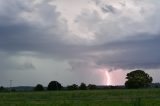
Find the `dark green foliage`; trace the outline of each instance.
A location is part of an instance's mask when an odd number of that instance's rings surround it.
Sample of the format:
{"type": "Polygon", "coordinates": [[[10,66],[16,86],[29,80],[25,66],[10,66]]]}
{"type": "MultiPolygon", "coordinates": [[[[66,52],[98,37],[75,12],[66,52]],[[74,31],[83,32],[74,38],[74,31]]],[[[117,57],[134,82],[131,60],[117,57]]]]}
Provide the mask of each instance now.
{"type": "Polygon", "coordinates": [[[17,89],[13,88],[12,87],[11,92],[16,92],[16,90],[17,89]]]}
{"type": "Polygon", "coordinates": [[[0,88],[0,92],[8,92],[10,90],[8,89],[7,89],[2,86],[0,88]]]}
{"type": "Polygon", "coordinates": [[[5,89],[2,85],[0,88],[0,92],[6,91],[5,90],[5,89]]]}
{"type": "Polygon", "coordinates": [[[61,90],[62,86],[59,82],[55,81],[51,81],[48,85],[47,90],[61,90]]]}
{"type": "Polygon", "coordinates": [[[81,83],[80,87],[78,88],[81,90],[86,90],[87,88],[86,84],[85,83],[81,83]]]}
{"type": "Polygon", "coordinates": [[[71,90],[77,90],[78,89],[78,85],[74,84],[66,87],[68,88],[66,89],[71,90]]]}
{"type": "Polygon", "coordinates": [[[44,91],[44,89],[43,85],[39,84],[38,83],[34,89],[34,91],[44,91]]]}
{"type": "Polygon", "coordinates": [[[92,90],[97,89],[97,86],[92,84],[89,84],[88,87],[89,90],[92,90]]]}
{"type": "Polygon", "coordinates": [[[152,80],[152,77],[148,76],[150,75],[141,70],[136,70],[134,71],[133,71],[127,74],[127,78],[126,76],[127,81],[125,82],[125,86],[128,88],[140,88],[147,87],[150,83],[151,85],[152,80]]]}

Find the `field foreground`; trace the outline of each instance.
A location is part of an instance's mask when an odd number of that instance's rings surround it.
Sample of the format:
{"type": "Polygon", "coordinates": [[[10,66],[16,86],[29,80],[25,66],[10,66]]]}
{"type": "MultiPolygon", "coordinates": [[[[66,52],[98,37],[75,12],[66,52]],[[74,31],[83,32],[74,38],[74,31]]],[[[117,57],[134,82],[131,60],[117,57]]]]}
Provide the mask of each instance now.
{"type": "Polygon", "coordinates": [[[66,91],[40,92],[26,92],[4,93],[0,93],[0,106],[160,106],[160,89],[145,89],[133,90],[129,90],[123,89],[125,90],[96,90],[90,91],[86,90],[82,91],[66,91]]]}

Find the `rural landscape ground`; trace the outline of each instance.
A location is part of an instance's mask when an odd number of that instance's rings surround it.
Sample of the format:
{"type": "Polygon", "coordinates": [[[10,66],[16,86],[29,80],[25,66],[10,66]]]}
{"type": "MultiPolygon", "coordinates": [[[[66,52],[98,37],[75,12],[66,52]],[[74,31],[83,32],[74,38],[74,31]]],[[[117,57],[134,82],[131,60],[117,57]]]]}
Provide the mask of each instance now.
{"type": "Polygon", "coordinates": [[[160,89],[114,89],[110,90],[86,90],[66,91],[52,91],[32,92],[12,92],[0,93],[0,106],[160,106],[160,89]]]}

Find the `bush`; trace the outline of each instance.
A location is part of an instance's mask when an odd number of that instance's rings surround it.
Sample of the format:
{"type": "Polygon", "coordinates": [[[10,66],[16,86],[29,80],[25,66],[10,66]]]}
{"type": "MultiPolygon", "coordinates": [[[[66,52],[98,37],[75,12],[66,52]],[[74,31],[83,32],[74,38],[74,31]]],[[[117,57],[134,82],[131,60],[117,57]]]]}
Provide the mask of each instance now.
{"type": "Polygon", "coordinates": [[[92,90],[97,89],[97,86],[92,84],[89,84],[88,87],[89,90],[92,90]]]}
{"type": "Polygon", "coordinates": [[[78,89],[78,85],[74,84],[66,87],[68,88],[66,89],[71,90],[77,90],[78,89]]]}
{"type": "Polygon", "coordinates": [[[34,89],[34,91],[44,91],[44,89],[43,85],[39,84],[38,83],[34,89]]]}

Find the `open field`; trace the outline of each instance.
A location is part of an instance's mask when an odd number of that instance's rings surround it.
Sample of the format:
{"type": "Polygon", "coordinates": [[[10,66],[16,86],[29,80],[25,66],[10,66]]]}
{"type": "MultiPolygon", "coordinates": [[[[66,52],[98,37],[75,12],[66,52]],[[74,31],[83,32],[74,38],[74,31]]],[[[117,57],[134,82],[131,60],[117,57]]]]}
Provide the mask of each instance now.
{"type": "Polygon", "coordinates": [[[124,89],[122,90],[95,90],[87,91],[89,90],[83,91],[66,91],[40,92],[24,92],[0,93],[0,106],[160,106],[160,89],[146,89],[132,90],[128,90],[124,89]]]}

